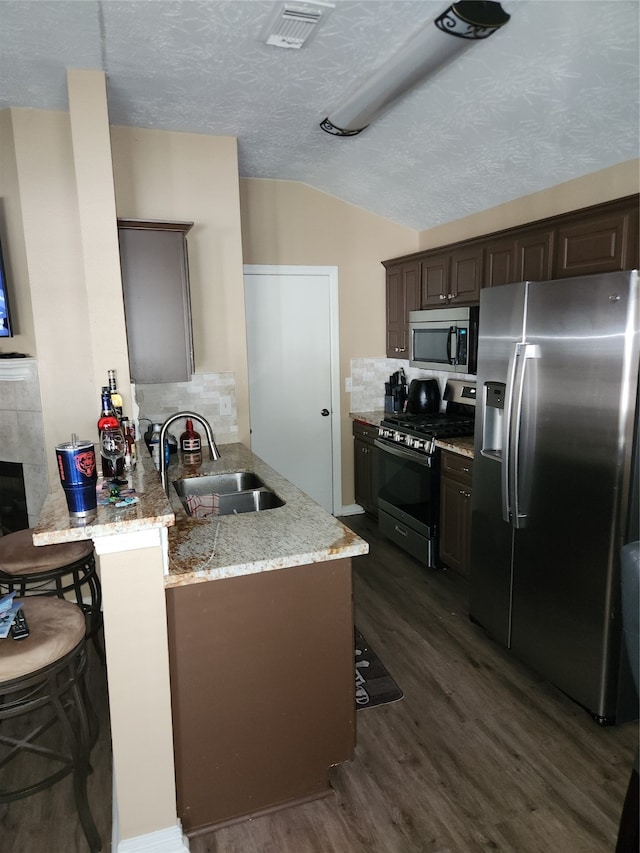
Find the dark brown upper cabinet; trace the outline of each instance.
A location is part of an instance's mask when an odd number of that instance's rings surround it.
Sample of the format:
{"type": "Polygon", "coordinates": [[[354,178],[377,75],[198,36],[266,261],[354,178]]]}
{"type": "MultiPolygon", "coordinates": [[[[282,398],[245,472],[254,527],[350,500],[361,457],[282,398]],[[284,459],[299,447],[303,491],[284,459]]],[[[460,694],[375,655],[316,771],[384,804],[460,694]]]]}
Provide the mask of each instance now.
{"type": "Polygon", "coordinates": [[[496,233],[383,262],[387,272],[387,357],[408,358],[408,312],[414,309],[479,304],[481,289],[525,280],[540,281],[614,271],[640,268],[638,194],[496,233]]]}
{"type": "Polygon", "coordinates": [[[483,281],[482,287],[490,287],[527,280],[549,280],[552,276],[554,252],[554,229],[545,228],[543,229],[533,229],[514,235],[506,236],[500,239],[489,239],[485,248],[485,257],[483,281]]]}
{"type": "Polygon", "coordinates": [[[462,305],[478,303],[482,279],[482,268],[483,248],[479,244],[461,247],[451,252],[430,253],[422,259],[421,308],[442,307],[448,305],[462,305]]]}
{"type": "Polygon", "coordinates": [[[600,272],[609,272],[636,268],[638,251],[638,206],[632,209],[612,211],[600,216],[585,216],[560,227],[558,231],[555,278],[571,277],[600,272]]]}
{"type": "Polygon", "coordinates": [[[394,358],[408,358],[408,320],[409,312],[420,308],[420,271],[421,265],[419,260],[390,266],[387,270],[386,279],[386,314],[387,318],[386,341],[386,349],[387,357],[394,358]]]}

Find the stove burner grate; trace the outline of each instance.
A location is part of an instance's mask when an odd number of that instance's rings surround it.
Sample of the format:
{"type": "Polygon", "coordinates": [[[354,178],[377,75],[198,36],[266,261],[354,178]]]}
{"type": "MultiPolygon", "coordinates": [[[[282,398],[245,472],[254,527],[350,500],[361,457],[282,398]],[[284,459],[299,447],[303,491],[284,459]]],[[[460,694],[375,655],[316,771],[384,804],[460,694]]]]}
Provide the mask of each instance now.
{"type": "Polygon", "coordinates": [[[440,414],[432,416],[399,414],[385,418],[380,426],[389,428],[417,436],[428,438],[443,438],[457,436],[469,436],[474,434],[474,418],[460,417],[440,414]]]}

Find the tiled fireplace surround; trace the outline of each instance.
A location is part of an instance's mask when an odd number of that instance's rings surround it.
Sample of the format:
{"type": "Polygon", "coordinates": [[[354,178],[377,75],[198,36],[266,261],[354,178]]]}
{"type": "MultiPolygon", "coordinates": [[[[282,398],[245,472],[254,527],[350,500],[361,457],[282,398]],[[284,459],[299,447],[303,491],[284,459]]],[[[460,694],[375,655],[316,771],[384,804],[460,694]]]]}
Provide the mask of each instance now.
{"type": "Polygon", "coordinates": [[[37,360],[30,358],[0,360],[0,461],[20,463],[23,471],[29,526],[35,525],[48,490],[48,477],[44,441],[43,419],[38,376],[37,360]]]}
{"type": "MultiPolygon", "coordinates": [[[[21,463],[23,467],[29,524],[34,526],[49,488],[44,441],[43,419],[36,358],[0,360],[0,461],[21,463]]],[[[237,425],[234,375],[230,373],[217,374],[195,374],[191,382],[145,385],[138,385],[134,390],[138,409],[137,418],[161,422],[176,411],[191,410],[203,415],[210,423],[219,444],[237,441],[237,425]]],[[[434,377],[438,379],[443,393],[448,374],[411,369],[407,361],[382,358],[358,358],[351,361],[351,376],[352,384],[350,412],[365,412],[382,410],[384,405],[384,384],[391,374],[403,367],[409,381],[414,378],[434,377]]],[[[179,433],[184,427],[177,421],[174,432],[179,433]]],[[[143,432],[149,424],[141,419],[140,427],[143,432]]]]}

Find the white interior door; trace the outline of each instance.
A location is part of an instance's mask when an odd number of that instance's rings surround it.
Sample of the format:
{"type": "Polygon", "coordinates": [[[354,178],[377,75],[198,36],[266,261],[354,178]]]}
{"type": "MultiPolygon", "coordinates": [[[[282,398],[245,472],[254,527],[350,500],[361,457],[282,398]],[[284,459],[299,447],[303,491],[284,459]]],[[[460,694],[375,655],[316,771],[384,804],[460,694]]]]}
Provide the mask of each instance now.
{"type": "Polygon", "coordinates": [[[337,269],[333,267],[248,266],[244,270],[251,437],[251,450],[330,512],[338,511],[336,496],[340,497],[339,387],[337,313],[337,269]]]}

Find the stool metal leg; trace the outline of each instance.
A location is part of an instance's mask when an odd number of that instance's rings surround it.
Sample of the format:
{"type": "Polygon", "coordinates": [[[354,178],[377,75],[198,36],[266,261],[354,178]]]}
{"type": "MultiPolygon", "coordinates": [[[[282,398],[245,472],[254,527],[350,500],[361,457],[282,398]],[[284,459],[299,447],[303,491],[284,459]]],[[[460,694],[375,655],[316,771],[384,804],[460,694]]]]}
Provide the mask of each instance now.
{"type": "Polygon", "coordinates": [[[5,753],[0,759],[0,770],[25,751],[61,764],[59,768],[44,777],[10,790],[0,786],[0,804],[20,799],[49,787],[71,773],[73,777],[74,796],[79,819],[91,852],[96,853],[101,850],[101,841],[90,810],[87,793],[87,778],[91,771],[90,752],[97,736],[96,719],[92,707],[84,702],[88,698],[84,678],[86,663],[86,649],[84,642],[59,662],[30,676],[3,683],[0,693],[0,722],[41,711],[32,721],[33,729],[27,733],[20,731],[14,736],[8,732],[4,723],[0,732],[0,744],[6,748],[5,753]],[[57,739],[54,748],[35,742],[57,722],[64,737],[57,739]],[[66,744],[68,752],[61,751],[66,744]]]}
{"type": "Polygon", "coordinates": [[[91,814],[87,793],[87,778],[91,771],[89,760],[89,751],[91,747],[89,728],[89,724],[79,687],[78,680],[83,675],[78,675],[74,681],[72,688],[76,702],[65,706],[58,695],[53,702],[57,707],[59,719],[66,730],[68,741],[70,743],[73,757],[73,784],[76,807],[84,833],[92,853],[98,853],[101,849],[101,841],[91,814]],[[73,710],[78,718],[79,727],[77,733],[68,715],[73,710]]]}

